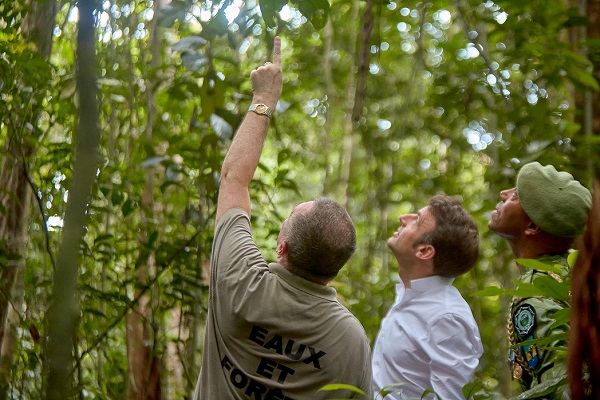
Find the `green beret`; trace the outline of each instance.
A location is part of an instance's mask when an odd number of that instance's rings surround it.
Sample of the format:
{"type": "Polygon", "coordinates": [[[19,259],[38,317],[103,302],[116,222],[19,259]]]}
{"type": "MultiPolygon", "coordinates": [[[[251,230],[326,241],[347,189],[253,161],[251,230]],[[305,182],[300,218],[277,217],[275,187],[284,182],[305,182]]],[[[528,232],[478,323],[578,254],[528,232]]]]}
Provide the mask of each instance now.
{"type": "Polygon", "coordinates": [[[543,166],[536,161],[523,166],[517,176],[517,191],[522,207],[531,220],[543,230],[556,236],[569,237],[575,237],[585,228],[592,201],[590,191],[573,178],[572,174],[557,171],[553,166],[543,166]]]}

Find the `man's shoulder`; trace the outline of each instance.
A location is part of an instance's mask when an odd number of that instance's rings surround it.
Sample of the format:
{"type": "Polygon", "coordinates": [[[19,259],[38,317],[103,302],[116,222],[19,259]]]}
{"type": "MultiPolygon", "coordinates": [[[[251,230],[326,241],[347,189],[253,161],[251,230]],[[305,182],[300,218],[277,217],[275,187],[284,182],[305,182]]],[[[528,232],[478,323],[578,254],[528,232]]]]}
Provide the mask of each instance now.
{"type": "Polygon", "coordinates": [[[225,241],[233,235],[239,234],[251,238],[251,233],[250,220],[248,215],[242,208],[231,208],[225,212],[221,218],[216,222],[214,234],[214,241],[218,243],[225,241]]]}
{"type": "Polygon", "coordinates": [[[338,331],[340,335],[347,336],[353,340],[363,339],[368,341],[365,329],[362,324],[354,314],[345,306],[338,302],[333,302],[330,304],[331,312],[325,323],[334,327],[336,331],[338,331]]]}

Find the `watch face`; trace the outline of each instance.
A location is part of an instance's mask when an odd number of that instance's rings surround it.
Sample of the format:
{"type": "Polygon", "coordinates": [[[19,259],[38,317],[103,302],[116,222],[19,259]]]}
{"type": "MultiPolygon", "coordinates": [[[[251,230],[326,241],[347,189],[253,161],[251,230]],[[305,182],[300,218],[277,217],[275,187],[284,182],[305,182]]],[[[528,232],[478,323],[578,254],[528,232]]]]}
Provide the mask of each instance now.
{"type": "Polygon", "coordinates": [[[256,113],[256,114],[268,116],[270,118],[272,114],[272,111],[265,104],[259,103],[257,104],[253,104],[249,107],[249,111],[252,111],[256,113]]]}
{"type": "Polygon", "coordinates": [[[266,114],[267,109],[268,108],[264,105],[261,104],[256,106],[256,112],[260,113],[261,114],[266,114]]]}

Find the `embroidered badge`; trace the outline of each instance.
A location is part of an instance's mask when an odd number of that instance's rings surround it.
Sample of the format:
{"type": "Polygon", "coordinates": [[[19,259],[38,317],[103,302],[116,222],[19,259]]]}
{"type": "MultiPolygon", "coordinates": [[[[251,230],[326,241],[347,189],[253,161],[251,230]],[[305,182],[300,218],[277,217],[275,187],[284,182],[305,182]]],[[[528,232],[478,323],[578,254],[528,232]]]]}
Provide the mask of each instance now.
{"type": "Polygon", "coordinates": [[[536,316],[534,308],[530,305],[525,303],[520,305],[513,313],[514,328],[518,336],[521,341],[525,338],[531,335],[536,325],[536,316]]]}

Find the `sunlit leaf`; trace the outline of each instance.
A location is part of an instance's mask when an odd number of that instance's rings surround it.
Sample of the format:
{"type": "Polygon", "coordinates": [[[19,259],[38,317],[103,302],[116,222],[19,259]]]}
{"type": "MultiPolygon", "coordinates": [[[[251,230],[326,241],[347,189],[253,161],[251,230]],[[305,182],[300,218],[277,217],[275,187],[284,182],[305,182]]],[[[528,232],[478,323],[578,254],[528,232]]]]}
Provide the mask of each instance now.
{"type": "Polygon", "coordinates": [[[495,296],[507,294],[507,290],[496,286],[489,286],[472,294],[475,296],[483,296],[481,297],[495,296]]]}
{"type": "Polygon", "coordinates": [[[360,394],[365,395],[365,392],[363,391],[359,388],[352,385],[344,384],[328,384],[321,388],[320,391],[347,390],[360,394]]]}
{"type": "Polygon", "coordinates": [[[571,268],[575,265],[579,252],[580,251],[576,250],[569,253],[567,257],[567,262],[570,268],[571,266],[571,268]]]}

